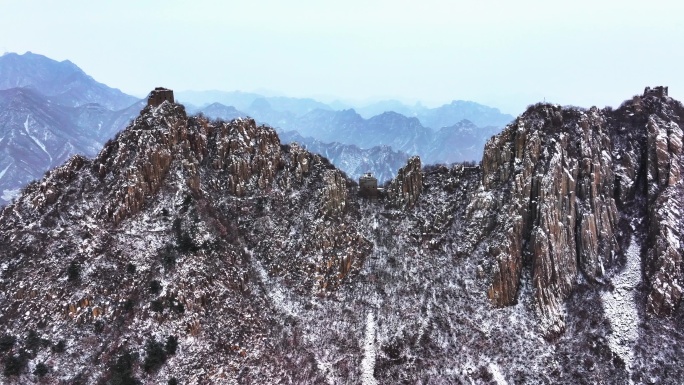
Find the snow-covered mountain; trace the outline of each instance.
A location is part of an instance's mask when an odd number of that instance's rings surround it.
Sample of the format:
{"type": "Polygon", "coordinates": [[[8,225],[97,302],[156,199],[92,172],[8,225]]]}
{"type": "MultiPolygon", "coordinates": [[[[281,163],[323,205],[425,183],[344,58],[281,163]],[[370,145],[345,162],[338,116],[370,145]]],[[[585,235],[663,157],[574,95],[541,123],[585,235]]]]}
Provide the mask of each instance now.
{"type": "Polygon", "coordinates": [[[49,98],[51,102],[71,107],[75,107],[91,103],[97,103],[110,110],[120,110],[128,107],[137,102],[138,99],[96,81],[71,62],[67,61],[58,62],[42,55],[28,52],[22,55],[14,53],[6,53],[0,57],[0,90],[16,88],[29,88],[49,98]]]}
{"type": "Polygon", "coordinates": [[[0,210],[0,359],[5,383],[212,383],[235,384],[300,383],[607,384],[678,384],[684,382],[684,370],[679,362],[683,352],[682,267],[682,129],[684,106],[676,100],[652,95],[630,99],[617,109],[584,109],[535,104],[486,144],[481,167],[421,166],[420,159],[411,157],[375,202],[358,197],[358,186],[322,157],[297,146],[282,145],[275,131],[247,119],[224,122],[186,115],[183,106],[166,103],[147,109],[92,160],[76,156],[26,188],[18,200],[0,210]]]}
{"type": "Polygon", "coordinates": [[[40,55],[28,53],[23,55],[7,54],[0,57],[0,155],[0,206],[9,202],[27,182],[41,177],[48,170],[62,164],[69,157],[76,154],[94,156],[101,150],[103,143],[127,125],[130,120],[137,115],[144,104],[136,99],[95,81],[70,62],[57,62],[40,55]]]}

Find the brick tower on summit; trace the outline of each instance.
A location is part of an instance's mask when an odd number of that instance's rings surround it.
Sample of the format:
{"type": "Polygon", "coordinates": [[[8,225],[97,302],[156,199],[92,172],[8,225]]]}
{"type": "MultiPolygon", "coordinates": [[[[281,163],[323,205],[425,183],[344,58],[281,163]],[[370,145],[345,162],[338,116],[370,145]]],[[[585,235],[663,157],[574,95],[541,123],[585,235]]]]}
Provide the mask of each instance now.
{"type": "Polygon", "coordinates": [[[157,87],[151,91],[148,97],[147,105],[155,107],[161,105],[165,101],[169,101],[170,103],[174,103],[174,99],[173,90],[161,87],[157,87]]]}

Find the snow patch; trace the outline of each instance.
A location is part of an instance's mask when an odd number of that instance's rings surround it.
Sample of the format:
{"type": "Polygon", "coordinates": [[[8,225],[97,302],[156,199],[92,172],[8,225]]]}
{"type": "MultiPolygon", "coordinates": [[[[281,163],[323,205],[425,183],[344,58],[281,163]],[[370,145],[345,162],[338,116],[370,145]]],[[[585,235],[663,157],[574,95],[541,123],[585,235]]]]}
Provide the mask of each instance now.
{"type": "MultiPolygon", "coordinates": [[[[268,277],[268,274],[261,263],[258,260],[254,259],[254,266],[262,281],[266,290],[267,295],[271,300],[273,304],[277,309],[290,316],[297,317],[301,312],[300,305],[294,301],[290,299],[290,293],[286,292],[278,283],[268,277]]],[[[245,251],[251,254],[249,250],[245,249],[245,251]]]]}
{"type": "Polygon", "coordinates": [[[497,385],[508,385],[508,384],[501,372],[499,367],[498,365],[494,363],[490,363],[488,367],[491,374],[492,374],[493,378],[497,385]]]}
{"type": "Polygon", "coordinates": [[[326,382],[330,385],[335,385],[335,382],[328,376],[327,375],[332,372],[333,369],[331,364],[327,362],[324,362],[320,360],[316,356],[316,361],[317,367],[322,373],[326,374],[326,382]]]}
{"type": "Polygon", "coordinates": [[[9,189],[5,189],[0,197],[1,198],[6,201],[10,201],[15,198],[19,195],[21,190],[19,189],[15,189],[11,190],[9,189]]]}
{"type": "Polygon", "coordinates": [[[368,313],[366,320],[366,325],[363,350],[364,350],[364,356],[361,365],[361,379],[362,385],[377,385],[377,381],[374,377],[374,369],[376,357],[375,341],[376,335],[376,326],[374,316],[372,313],[368,313]]]}
{"type": "Polygon", "coordinates": [[[50,160],[50,163],[52,163],[53,159],[51,155],[47,150],[45,145],[36,137],[31,134],[29,128],[29,121],[30,115],[27,115],[26,121],[24,123],[24,127],[27,134],[34,142],[36,144],[47,154],[50,160]]]}
{"type": "Polygon", "coordinates": [[[5,169],[0,172],[0,179],[2,179],[2,178],[10,167],[12,166],[12,163],[10,163],[5,169]]]}
{"type": "MultiPolygon", "coordinates": [[[[601,297],[605,313],[614,332],[607,338],[611,350],[623,359],[628,373],[630,373],[634,354],[633,346],[639,336],[638,327],[640,322],[635,299],[635,288],[641,281],[640,256],[640,245],[632,240],[626,252],[627,261],[624,270],[612,278],[614,288],[613,292],[605,291],[601,293],[601,297]]],[[[633,383],[630,376],[629,384],[633,383]]]]}

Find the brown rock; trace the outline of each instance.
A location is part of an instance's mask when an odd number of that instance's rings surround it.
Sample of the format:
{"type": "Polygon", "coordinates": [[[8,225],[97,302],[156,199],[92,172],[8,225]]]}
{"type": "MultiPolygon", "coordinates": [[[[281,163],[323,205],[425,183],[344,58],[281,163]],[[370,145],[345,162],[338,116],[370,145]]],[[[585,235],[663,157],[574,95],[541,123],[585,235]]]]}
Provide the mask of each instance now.
{"type": "Polygon", "coordinates": [[[514,303],[518,291],[524,255],[531,259],[533,285],[536,302],[540,309],[542,327],[551,334],[563,331],[562,303],[573,287],[580,269],[589,280],[599,280],[617,245],[613,234],[617,215],[615,203],[612,196],[613,184],[612,160],[609,153],[603,150],[610,139],[603,128],[605,121],[597,111],[579,114],[576,119],[563,119],[561,107],[542,105],[528,112],[487,143],[482,163],[484,191],[475,199],[479,201],[494,199],[494,203],[477,204],[495,212],[489,215],[494,219],[490,252],[495,262],[488,295],[494,306],[505,306],[514,303]],[[522,249],[526,239],[527,248],[522,249]]]}
{"type": "Polygon", "coordinates": [[[392,180],[387,190],[387,195],[391,205],[404,208],[410,208],[415,205],[422,191],[422,168],[420,158],[416,156],[409,158],[406,166],[402,167],[398,172],[397,177],[392,180]]]}

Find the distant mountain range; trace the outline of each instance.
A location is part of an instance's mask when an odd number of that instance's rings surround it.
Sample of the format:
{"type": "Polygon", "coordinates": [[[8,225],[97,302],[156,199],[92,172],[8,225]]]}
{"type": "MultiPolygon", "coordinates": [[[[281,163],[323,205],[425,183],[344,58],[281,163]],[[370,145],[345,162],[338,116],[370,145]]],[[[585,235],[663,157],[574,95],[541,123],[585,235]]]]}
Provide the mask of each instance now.
{"type": "Polygon", "coordinates": [[[68,60],[60,62],[55,61],[44,56],[28,52],[22,55],[11,53],[0,56],[0,90],[16,88],[29,88],[45,96],[52,102],[71,107],[75,107],[90,103],[96,103],[110,110],[118,110],[126,108],[137,102],[138,98],[126,94],[117,89],[112,88],[96,81],[85,73],[77,66],[68,60]]]}
{"type": "MultiPolygon", "coordinates": [[[[361,150],[370,149],[376,146],[390,146],[393,150],[412,155],[420,155],[425,164],[476,161],[482,158],[482,149],[486,141],[514,119],[511,115],[501,113],[498,109],[467,101],[455,101],[436,108],[428,108],[419,104],[409,106],[395,100],[388,100],[361,107],[338,110],[312,99],[263,96],[255,93],[208,91],[204,92],[181,92],[179,98],[195,105],[204,105],[190,109],[214,118],[231,119],[238,117],[251,117],[262,123],[275,127],[280,134],[295,130],[300,139],[317,140],[316,148],[320,148],[327,143],[334,143],[338,150],[341,145],[355,145],[361,150]]],[[[357,175],[355,171],[333,161],[339,167],[352,176],[357,175]]],[[[297,135],[286,135],[288,139],[297,135]]]]}
{"type": "MultiPolygon", "coordinates": [[[[497,109],[470,101],[456,100],[435,108],[428,108],[419,103],[411,106],[396,100],[385,100],[367,104],[350,104],[338,102],[327,104],[308,98],[276,97],[270,97],[254,93],[235,91],[230,92],[216,91],[185,91],[176,93],[178,100],[182,103],[188,103],[201,108],[213,103],[218,103],[228,106],[232,106],[239,110],[254,116],[265,113],[264,109],[270,109],[269,113],[277,112],[286,114],[279,115],[277,119],[291,119],[318,110],[337,111],[352,109],[362,117],[368,119],[386,112],[395,112],[404,116],[417,118],[423,126],[437,130],[443,127],[451,126],[463,120],[469,120],[475,125],[481,127],[491,126],[502,127],[509,123],[514,119],[511,115],[502,113],[497,109]]],[[[272,116],[273,124],[277,124],[272,116]]]]}
{"type": "MultiPolygon", "coordinates": [[[[277,129],[284,143],[297,141],[311,151],[323,155],[351,177],[356,178],[366,172],[373,172],[381,182],[391,178],[410,155],[421,155],[424,164],[480,160],[485,141],[513,118],[492,108],[471,102],[457,101],[432,109],[420,105],[408,106],[397,101],[387,101],[359,107],[359,113],[353,109],[335,110],[345,105],[338,103],[331,106],[309,98],[295,98],[244,92],[202,91],[203,92],[176,92],[177,101],[186,104],[187,111],[225,120],[248,116],[277,129]]],[[[104,143],[127,125],[145,105],[144,101],[98,82],[70,61],[59,62],[27,51],[23,56],[11,52],[0,57],[0,193],[0,206],[9,202],[27,182],[41,177],[44,172],[61,164],[72,155],[79,154],[92,157],[99,151],[104,143]]]]}
{"type": "Polygon", "coordinates": [[[41,55],[27,53],[23,55],[9,54],[0,57],[0,155],[0,205],[7,204],[18,192],[21,187],[32,180],[40,178],[48,169],[61,165],[66,159],[75,154],[93,156],[99,152],[104,142],[126,126],[130,119],[138,114],[144,104],[133,97],[97,82],[69,61],[58,62],[41,55]]]}
{"type": "MultiPolygon", "coordinates": [[[[227,119],[250,116],[260,122],[275,126],[284,141],[293,140],[308,140],[309,150],[323,154],[327,152],[322,148],[327,143],[334,143],[338,149],[343,145],[355,146],[360,150],[373,150],[377,146],[387,146],[396,151],[410,155],[419,155],[426,164],[468,161],[479,161],[482,156],[482,149],[487,139],[501,130],[501,126],[493,126],[479,127],[470,121],[464,119],[435,130],[421,124],[418,118],[405,116],[395,112],[387,112],[365,119],[353,109],[338,111],[317,109],[303,115],[297,116],[290,112],[279,112],[270,107],[266,99],[257,99],[253,104],[258,104],[259,108],[250,107],[246,113],[218,103],[214,103],[198,110],[209,117],[227,119]]],[[[351,176],[357,175],[355,171],[330,159],[351,176]]],[[[356,152],[349,148],[344,151],[356,152]]]]}
{"type": "Polygon", "coordinates": [[[295,131],[277,133],[283,143],[291,143],[296,142],[304,146],[308,151],[322,155],[352,178],[357,179],[365,173],[372,172],[381,184],[395,177],[399,169],[405,165],[409,157],[406,153],[394,150],[389,146],[384,145],[363,149],[355,145],[343,144],[338,142],[324,143],[311,137],[304,137],[295,131]]]}
{"type": "Polygon", "coordinates": [[[463,120],[468,120],[477,126],[484,127],[491,126],[498,127],[502,127],[511,122],[514,118],[510,115],[501,113],[498,109],[490,107],[470,101],[455,100],[448,104],[445,104],[436,108],[428,108],[420,104],[409,106],[395,100],[388,100],[375,103],[367,106],[359,107],[355,109],[360,115],[367,119],[385,112],[390,111],[396,112],[409,117],[415,117],[420,121],[423,126],[437,130],[443,127],[451,126],[463,120]]]}
{"type": "Polygon", "coordinates": [[[255,93],[236,91],[229,91],[231,92],[211,90],[213,91],[181,91],[176,93],[176,97],[180,103],[189,103],[196,106],[205,106],[212,103],[218,103],[229,106],[232,106],[241,111],[249,112],[253,109],[257,109],[265,102],[275,111],[291,113],[296,116],[318,109],[332,109],[331,107],[323,103],[310,98],[304,98],[284,97],[280,96],[272,97],[262,95],[255,93]]]}

